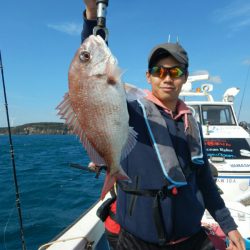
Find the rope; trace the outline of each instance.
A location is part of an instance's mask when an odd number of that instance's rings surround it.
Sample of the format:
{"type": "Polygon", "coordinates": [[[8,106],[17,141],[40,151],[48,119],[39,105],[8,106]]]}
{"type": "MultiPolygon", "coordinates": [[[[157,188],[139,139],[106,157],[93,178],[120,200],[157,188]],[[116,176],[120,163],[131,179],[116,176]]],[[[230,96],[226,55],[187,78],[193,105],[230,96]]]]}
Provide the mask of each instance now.
{"type": "Polygon", "coordinates": [[[61,242],[65,242],[78,239],[84,239],[86,242],[85,248],[83,249],[90,249],[88,250],[92,249],[92,248],[94,241],[92,241],[92,242],[88,240],[85,236],[80,236],[76,237],[68,238],[65,239],[57,240],[49,242],[39,247],[38,250],[48,249],[46,248],[50,246],[53,244],[59,243],[61,242]]]}

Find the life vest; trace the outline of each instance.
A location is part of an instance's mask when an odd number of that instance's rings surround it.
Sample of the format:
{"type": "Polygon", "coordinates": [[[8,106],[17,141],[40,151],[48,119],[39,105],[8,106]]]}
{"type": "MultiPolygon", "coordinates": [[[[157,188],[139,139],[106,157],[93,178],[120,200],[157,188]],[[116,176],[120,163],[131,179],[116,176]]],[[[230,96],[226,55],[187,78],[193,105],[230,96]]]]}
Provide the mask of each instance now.
{"type": "Polygon", "coordinates": [[[110,211],[109,215],[106,219],[104,223],[105,223],[105,229],[114,234],[119,234],[120,230],[120,225],[117,223],[116,218],[116,201],[113,202],[115,203],[112,203],[110,207],[110,211]]]}
{"type": "MultiPolygon", "coordinates": [[[[168,141],[168,144],[157,143],[157,136],[158,138],[162,137],[162,133],[161,128],[166,129],[167,127],[166,122],[160,113],[160,112],[153,102],[141,98],[138,102],[143,112],[144,119],[147,126],[148,131],[160,165],[163,173],[167,180],[171,183],[170,188],[173,186],[181,186],[186,185],[186,178],[183,172],[179,162],[177,158],[175,150],[171,141],[169,133],[165,133],[164,140],[168,141]]],[[[201,139],[200,132],[197,123],[192,115],[188,115],[189,128],[186,132],[188,147],[191,154],[191,159],[193,163],[200,165],[204,164],[203,157],[201,139]]]]}
{"type": "Polygon", "coordinates": [[[184,236],[191,235],[200,229],[200,220],[204,211],[204,206],[202,203],[202,197],[198,196],[199,191],[195,184],[195,168],[203,166],[203,151],[199,129],[195,120],[190,117],[190,132],[184,133],[183,121],[174,122],[176,121],[166,121],[167,116],[160,112],[154,104],[146,100],[141,100],[136,103],[132,103],[128,105],[130,117],[130,126],[134,127],[138,135],[138,142],[127,158],[122,161],[123,168],[133,182],[130,185],[119,181],[117,218],[119,223],[123,228],[142,240],[154,243],[163,244],[171,240],[175,240],[172,235],[178,239],[184,236]],[[176,141],[170,136],[169,127],[168,122],[176,123],[176,141]],[[180,208],[183,202],[188,211],[182,211],[178,217],[175,213],[179,212],[174,207],[180,208]],[[182,216],[187,216],[186,222],[181,222],[182,216]],[[194,226],[190,231],[190,223],[194,226]]]}
{"type": "Polygon", "coordinates": [[[101,206],[99,207],[97,211],[97,215],[104,223],[105,228],[108,232],[109,233],[116,235],[119,234],[120,230],[120,226],[117,222],[116,217],[116,197],[117,199],[116,190],[116,183],[113,188],[110,191],[111,198],[109,198],[103,202],[101,206]]]}

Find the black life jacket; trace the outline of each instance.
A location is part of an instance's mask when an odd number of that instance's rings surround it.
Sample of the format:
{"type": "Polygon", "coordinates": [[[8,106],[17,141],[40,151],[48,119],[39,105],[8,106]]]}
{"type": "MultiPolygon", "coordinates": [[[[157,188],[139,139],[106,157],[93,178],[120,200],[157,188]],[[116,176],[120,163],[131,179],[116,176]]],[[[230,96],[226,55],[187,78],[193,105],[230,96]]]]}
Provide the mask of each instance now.
{"type": "MultiPolygon", "coordinates": [[[[151,102],[145,100],[134,103],[129,107],[130,119],[130,124],[138,133],[138,143],[127,158],[121,164],[128,175],[132,180],[132,184],[127,185],[125,182],[119,182],[119,190],[117,208],[117,213],[118,221],[122,227],[143,240],[160,244],[164,244],[171,239],[173,232],[173,222],[172,220],[175,200],[179,201],[179,197],[185,196],[184,202],[191,198],[195,201],[189,209],[197,214],[192,221],[195,224],[194,231],[199,229],[200,220],[204,211],[204,207],[199,199],[197,199],[196,192],[195,177],[193,169],[198,167],[203,166],[203,154],[200,133],[196,121],[190,117],[189,120],[191,130],[185,135],[184,130],[183,121],[170,121],[177,124],[175,142],[170,134],[168,121],[165,120],[167,116],[163,113],[151,102]],[[194,189],[191,194],[189,188],[194,189]],[[182,147],[177,150],[176,154],[176,147],[182,147]],[[201,203],[198,207],[197,203],[201,203]],[[183,154],[183,159],[180,155],[183,154]]],[[[184,234],[189,233],[184,230],[184,234]]]]}

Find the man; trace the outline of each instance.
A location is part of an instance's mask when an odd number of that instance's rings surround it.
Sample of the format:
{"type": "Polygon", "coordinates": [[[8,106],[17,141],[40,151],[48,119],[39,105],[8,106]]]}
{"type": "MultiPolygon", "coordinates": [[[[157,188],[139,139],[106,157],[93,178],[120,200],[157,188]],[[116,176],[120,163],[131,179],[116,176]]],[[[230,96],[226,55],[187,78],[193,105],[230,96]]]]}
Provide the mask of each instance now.
{"type": "MultiPolygon", "coordinates": [[[[210,172],[201,133],[187,106],[178,98],[183,84],[187,81],[188,73],[188,57],[186,51],[178,44],[166,43],[158,45],[152,49],[148,61],[147,81],[151,84],[152,92],[147,91],[147,97],[133,102],[128,102],[128,110],[130,117],[130,125],[138,134],[138,142],[127,158],[121,162],[123,168],[133,182],[130,184],[118,183],[117,206],[117,219],[121,227],[117,249],[179,249],[183,250],[214,249],[202,228],[200,222],[205,209],[207,209],[228,236],[230,243],[228,249],[245,250],[244,243],[235,223],[218,192],[210,172]]],[[[84,28],[82,34],[82,40],[89,36],[96,23],[96,7],[95,0],[84,0],[87,9],[84,15],[84,28]]]]}

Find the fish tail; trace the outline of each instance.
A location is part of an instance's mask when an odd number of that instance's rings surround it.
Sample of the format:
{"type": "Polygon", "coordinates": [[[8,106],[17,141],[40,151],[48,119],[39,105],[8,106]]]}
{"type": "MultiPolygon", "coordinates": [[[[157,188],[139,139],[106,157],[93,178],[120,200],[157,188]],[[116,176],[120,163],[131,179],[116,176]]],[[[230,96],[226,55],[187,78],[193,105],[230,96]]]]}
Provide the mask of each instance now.
{"type": "Polygon", "coordinates": [[[122,180],[131,181],[129,177],[127,175],[123,170],[122,168],[118,168],[120,169],[116,172],[112,174],[109,172],[107,172],[107,173],[104,184],[101,195],[101,200],[103,200],[106,194],[113,188],[114,184],[117,180],[122,180]]]}

